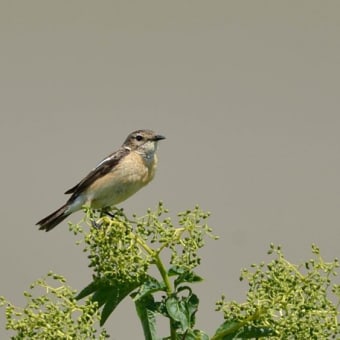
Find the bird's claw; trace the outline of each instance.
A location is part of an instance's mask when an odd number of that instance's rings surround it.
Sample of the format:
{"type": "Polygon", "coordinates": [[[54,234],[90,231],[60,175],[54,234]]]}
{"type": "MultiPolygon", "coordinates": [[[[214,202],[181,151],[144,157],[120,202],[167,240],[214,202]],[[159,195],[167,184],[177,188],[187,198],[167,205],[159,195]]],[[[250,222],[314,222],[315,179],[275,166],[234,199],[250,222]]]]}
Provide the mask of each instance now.
{"type": "Polygon", "coordinates": [[[94,219],[92,222],[92,227],[98,230],[101,229],[102,225],[102,223],[97,223],[94,219]]]}

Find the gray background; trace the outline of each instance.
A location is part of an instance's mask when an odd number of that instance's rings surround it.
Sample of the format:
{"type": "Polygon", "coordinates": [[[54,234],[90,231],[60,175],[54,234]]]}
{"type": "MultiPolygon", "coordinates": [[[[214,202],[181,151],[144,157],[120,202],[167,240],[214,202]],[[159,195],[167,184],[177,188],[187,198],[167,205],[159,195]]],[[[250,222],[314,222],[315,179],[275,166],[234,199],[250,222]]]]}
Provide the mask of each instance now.
{"type": "MultiPolygon", "coordinates": [[[[138,128],[150,128],[168,137],[159,147],[159,172],[152,184],[121,205],[129,212],[142,213],[162,199],[173,214],[198,204],[213,213],[210,222],[221,240],[209,243],[201,254],[204,259],[198,272],[207,279],[195,289],[202,299],[197,325],[211,334],[223,319],[214,312],[214,303],[224,292],[229,298],[243,300],[247,286],[238,282],[240,269],[267,258],[265,254],[270,242],[281,244],[291,261],[310,258],[310,243],[317,242],[328,260],[339,255],[340,156],[339,152],[340,6],[338,1],[3,1],[0,5],[0,79],[1,217],[0,262],[1,270],[0,293],[16,304],[24,304],[22,292],[37,278],[52,270],[65,275],[72,287],[80,289],[91,280],[91,273],[80,247],[74,245],[76,238],[68,232],[66,222],[50,233],[39,232],[34,223],[64,203],[63,192],[79,180],[106,155],[120,146],[128,133],[138,128]]],[[[106,324],[113,339],[141,339],[141,329],[131,301],[125,301],[106,324]]],[[[2,312],[0,338],[9,338],[3,331],[4,317],[2,312]]],[[[72,217],[73,222],[80,219],[81,213],[72,217]]]]}

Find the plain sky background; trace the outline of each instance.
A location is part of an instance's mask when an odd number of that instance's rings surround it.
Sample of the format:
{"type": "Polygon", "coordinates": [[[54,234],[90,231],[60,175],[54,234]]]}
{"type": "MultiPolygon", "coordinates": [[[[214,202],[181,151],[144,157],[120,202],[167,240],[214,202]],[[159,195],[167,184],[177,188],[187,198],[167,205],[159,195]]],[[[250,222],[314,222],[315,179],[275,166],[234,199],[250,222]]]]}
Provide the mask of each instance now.
{"type": "MultiPolygon", "coordinates": [[[[81,248],[74,245],[76,239],[68,230],[66,222],[50,233],[39,232],[34,223],[65,202],[64,191],[74,185],[105,156],[120,146],[129,132],[141,128],[150,128],[168,137],[160,143],[158,174],[150,185],[122,204],[128,214],[135,212],[141,214],[162,200],[172,213],[192,208],[196,203],[212,213],[210,223],[221,240],[210,241],[202,252],[203,261],[198,273],[207,279],[195,289],[201,300],[197,326],[211,334],[222,321],[222,316],[214,312],[214,304],[224,292],[231,299],[244,300],[247,285],[238,281],[240,269],[269,258],[265,255],[270,242],[282,245],[288,258],[294,262],[310,258],[310,243],[318,243],[327,260],[339,256],[340,226],[340,155],[339,151],[340,111],[340,1],[86,1],[20,1],[2,0],[0,6],[0,88],[1,215],[0,262],[1,270],[0,293],[16,304],[24,305],[22,293],[36,279],[51,270],[66,275],[69,285],[79,290],[91,281],[91,274],[81,248]]],[[[131,301],[127,301],[116,310],[107,323],[112,340],[142,339],[142,332],[131,301]]],[[[10,338],[4,331],[4,310],[0,315],[0,339],[10,338]]],[[[77,222],[81,217],[80,213],[70,219],[77,222]]]]}

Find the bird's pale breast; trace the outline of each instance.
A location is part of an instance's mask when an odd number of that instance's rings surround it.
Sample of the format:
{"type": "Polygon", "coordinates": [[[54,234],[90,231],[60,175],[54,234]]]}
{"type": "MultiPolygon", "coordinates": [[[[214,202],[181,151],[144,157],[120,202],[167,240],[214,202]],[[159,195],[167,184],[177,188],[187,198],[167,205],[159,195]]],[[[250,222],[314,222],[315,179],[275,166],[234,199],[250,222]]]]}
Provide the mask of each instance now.
{"type": "Polygon", "coordinates": [[[93,208],[101,208],[109,206],[113,206],[125,200],[135,193],[151,181],[154,177],[157,163],[157,159],[155,154],[151,159],[146,159],[136,152],[131,152],[115,166],[113,170],[104,176],[96,180],[86,191],[88,202],[93,208]]]}

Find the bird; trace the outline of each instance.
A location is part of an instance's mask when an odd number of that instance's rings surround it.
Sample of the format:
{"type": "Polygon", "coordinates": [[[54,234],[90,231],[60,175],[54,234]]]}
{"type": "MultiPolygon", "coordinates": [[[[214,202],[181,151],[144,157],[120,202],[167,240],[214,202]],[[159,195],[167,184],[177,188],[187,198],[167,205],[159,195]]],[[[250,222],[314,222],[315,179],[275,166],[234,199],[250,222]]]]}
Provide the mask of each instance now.
{"type": "Polygon", "coordinates": [[[130,133],[120,148],[105,158],[93,169],[77,184],[65,192],[65,194],[71,194],[70,198],[58,209],[46,217],[37,222],[36,225],[40,226],[39,230],[49,231],[54,228],[70,215],[86,206],[96,209],[103,209],[115,206],[124,201],[146,185],[154,178],[157,165],[157,157],[156,153],[159,140],[165,139],[164,135],[156,134],[153,130],[142,129],[130,133]]]}

